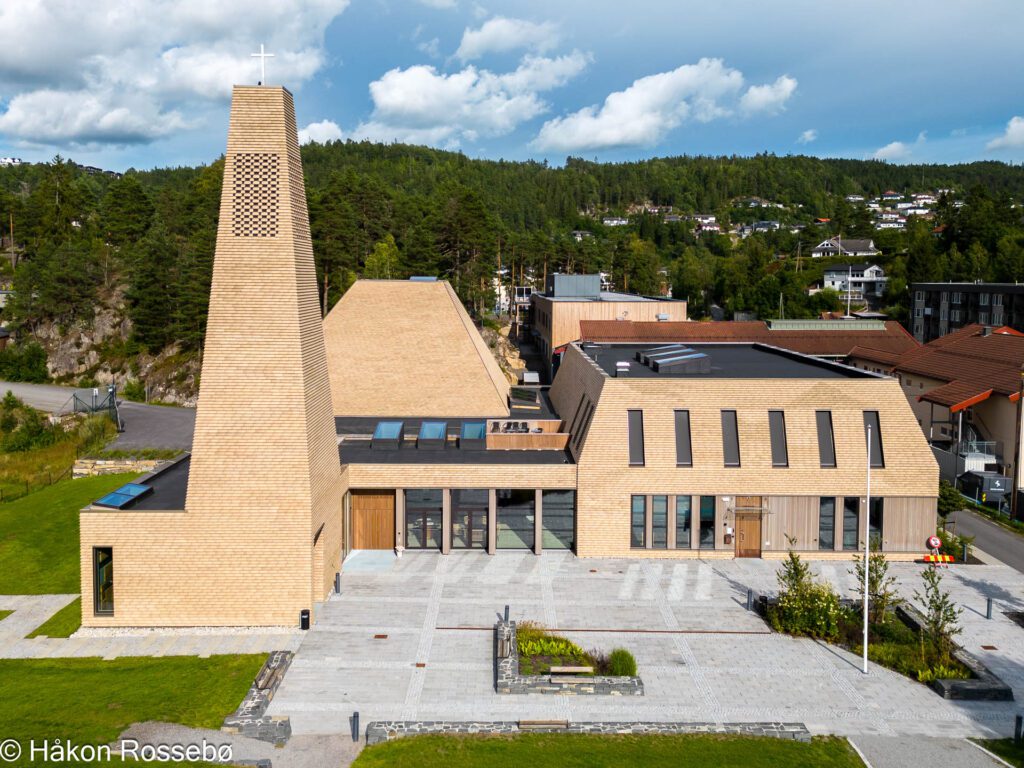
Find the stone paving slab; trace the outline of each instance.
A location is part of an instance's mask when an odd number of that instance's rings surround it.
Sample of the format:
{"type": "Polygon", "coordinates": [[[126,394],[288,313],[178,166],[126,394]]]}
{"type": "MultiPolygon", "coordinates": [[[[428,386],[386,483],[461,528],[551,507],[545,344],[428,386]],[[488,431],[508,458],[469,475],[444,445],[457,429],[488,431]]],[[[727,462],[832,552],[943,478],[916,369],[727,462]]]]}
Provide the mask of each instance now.
{"type": "MultiPolygon", "coordinates": [[[[804,722],[813,733],[953,736],[1009,735],[1016,709],[1013,704],[945,701],[922,685],[872,664],[869,676],[861,674],[858,657],[826,644],[772,634],[756,615],[745,610],[747,588],[774,594],[777,562],[759,560],[662,562],[576,558],[569,554],[501,552],[494,556],[471,552],[446,556],[418,553],[391,560],[390,567],[342,574],[342,592],[326,603],[313,629],[303,638],[293,666],[268,712],[290,716],[294,734],[344,733],[351,712],[358,710],[363,720],[484,720],[553,719],[582,721],[804,722]],[[630,647],[638,659],[647,694],[642,697],[499,697],[493,690],[492,639],[488,631],[442,629],[438,627],[491,627],[507,603],[514,620],[532,619],[561,630],[586,648],[630,647]],[[371,630],[389,634],[385,645],[375,646],[365,633],[371,630]]],[[[944,582],[958,602],[976,609],[964,612],[962,643],[1024,696],[1024,631],[1000,612],[1024,605],[1024,575],[1002,566],[953,566],[944,582]],[[984,620],[985,596],[997,597],[997,617],[984,620]],[[997,651],[981,651],[981,644],[996,645],[997,651]]],[[[851,562],[813,563],[814,573],[835,583],[844,594],[852,594],[851,562]]],[[[920,565],[899,563],[890,567],[907,599],[920,587],[920,565]]]]}
{"type": "Polygon", "coordinates": [[[884,736],[854,736],[851,741],[873,768],[920,768],[924,766],[955,766],[959,768],[994,768],[1003,764],[963,739],[943,738],[924,738],[884,736]]]}

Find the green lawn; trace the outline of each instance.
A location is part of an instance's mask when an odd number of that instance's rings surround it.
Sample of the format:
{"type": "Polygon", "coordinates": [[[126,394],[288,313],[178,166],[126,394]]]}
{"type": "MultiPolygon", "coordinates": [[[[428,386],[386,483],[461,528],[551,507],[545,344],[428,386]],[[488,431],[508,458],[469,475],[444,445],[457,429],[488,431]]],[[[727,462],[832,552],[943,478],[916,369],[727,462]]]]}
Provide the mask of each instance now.
{"type": "Polygon", "coordinates": [[[14,612],[11,610],[0,610],[0,621],[4,620],[6,618],[14,612]]]}
{"type": "Polygon", "coordinates": [[[36,637],[65,638],[69,637],[81,627],[81,598],[78,598],[52,616],[43,624],[31,632],[27,637],[32,638],[36,637]]]}
{"type": "Polygon", "coordinates": [[[0,504],[0,594],[67,594],[80,592],[79,545],[79,529],[78,510],[135,477],[129,473],[62,481],[11,502],[0,504]]]}
{"type": "Polygon", "coordinates": [[[527,734],[515,737],[475,737],[427,736],[404,738],[364,749],[353,764],[353,768],[449,768],[491,768],[496,765],[527,765],[531,768],[620,768],[626,766],[642,765],[646,768],[701,766],[721,768],[752,768],[784,766],[788,768],[851,768],[864,766],[845,740],[836,738],[816,738],[809,744],[770,738],[703,736],[609,736],[558,734],[527,734]]]}
{"type": "Polygon", "coordinates": [[[266,657],[262,654],[240,656],[137,658],[126,658],[109,661],[93,658],[48,660],[0,660],[0,678],[3,682],[3,695],[0,699],[0,734],[26,745],[30,739],[68,738],[79,744],[105,744],[111,742],[132,723],[153,720],[217,729],[225,716],[237,708],[266,657]]]}
{"type": "Polygon", "coordinates": [[[985,740],[979,739],[975,740],[979,744],[1000,757],[1013,766],[1024,766],[1024,745],[1015,744],[1011,738],[991,740],[985,740]]]}

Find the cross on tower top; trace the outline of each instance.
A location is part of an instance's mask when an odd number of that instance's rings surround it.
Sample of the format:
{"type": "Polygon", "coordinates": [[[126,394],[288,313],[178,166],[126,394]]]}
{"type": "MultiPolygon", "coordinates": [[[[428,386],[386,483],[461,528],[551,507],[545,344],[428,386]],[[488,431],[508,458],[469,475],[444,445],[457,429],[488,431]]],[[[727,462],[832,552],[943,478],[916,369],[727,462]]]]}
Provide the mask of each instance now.
{"type": "Polygon", "coordinates": [[[260,52],[251,54],[252,57],[261,59],[260,60],[261,79],[260,77],[259,85],[266,85],[265,67],[266,59],[274,57],[274,54],[269,53],[265,53],[264,46],[261,42],[260,48],[260,52]]]}

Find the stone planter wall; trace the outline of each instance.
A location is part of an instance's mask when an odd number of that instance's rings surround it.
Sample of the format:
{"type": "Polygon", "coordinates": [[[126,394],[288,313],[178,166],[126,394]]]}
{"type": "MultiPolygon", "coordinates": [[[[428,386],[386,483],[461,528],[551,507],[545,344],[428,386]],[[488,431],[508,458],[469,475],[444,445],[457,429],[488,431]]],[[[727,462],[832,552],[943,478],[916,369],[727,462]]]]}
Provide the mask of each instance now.
{"type": "Polygon", "coordinates": [[[525,694],[534,693],[568,695],[599,695],[632,696],[644,695],[643,683],[640,677],[610,676],[540,675],[520,675],[519,660],[515,622],[500,620],[495,624],[496,692],[500,694],[525,694]]]}
{"type": "Polygon", "coordinates": [[[85,477],[124,473],[149,473],[169,463],[167,460],[137,459],[95,459],[83,458],[77,460],[73,466],[72,475],[75,479],[85,477]]]}
{"type": "MultiPolygon", "coordinates": [[[[965,680],[957,679],[941,679],[930,682],[929,686],[945,699],[968,700],[1013,701],[1014,697],[1012,688],[991,671],[976,657],[958,645],[954,645],[953,657],[971,671],[975,678],[965,680]]],[[[913,606],[906,603],[897,607],[896,612],[900,619],[913,629],[919,632],[925,621],[925,617],[913,606]]]]}
{"type": "Polygon", "coordinates": [[[285,744],[291,736],[290,721],[288,717],[270,717],[265,714],[268,707],[282,681],[294,655],[291,651],[274,651],[269,656],[257,675],[248,692],[236,711],[224,719],[221,728],[223,732],[242,735],[279,745],[285,744]]]}
{"type": "Polygon", "coordinates": [[[514,735],[532,732],[578,734],[622,735],[663,734],[668,735],[703,734],[754,736],[810,742],[811,735],[803,723],[752,722],[748,723],[693,723],[640,721],[628,722],[591,722],[542,725],[517,721],[376,721],[368,724],[366,731],[366,745],[371,745],[408,736],[433,734],[454,735],[514,735]]]}

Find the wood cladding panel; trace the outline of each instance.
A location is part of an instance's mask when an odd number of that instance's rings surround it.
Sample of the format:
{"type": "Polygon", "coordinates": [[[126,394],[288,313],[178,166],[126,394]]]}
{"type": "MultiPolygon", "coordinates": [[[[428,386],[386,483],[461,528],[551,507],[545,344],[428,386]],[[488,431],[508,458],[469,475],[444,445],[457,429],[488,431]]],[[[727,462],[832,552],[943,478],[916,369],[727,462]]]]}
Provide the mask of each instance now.
{"type": "Polygon", "coordinates": [[[395,492],[389,492],[362,490],[353,490],[351,497],[352,549],[389,550],[395,548],[395,492]]]}

